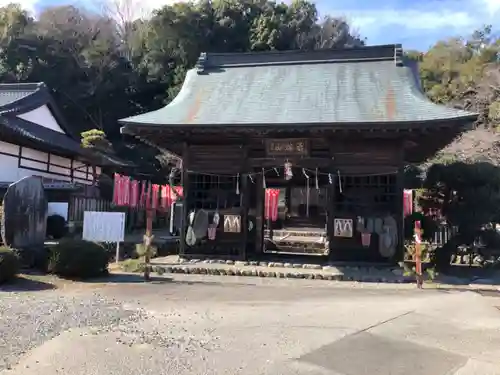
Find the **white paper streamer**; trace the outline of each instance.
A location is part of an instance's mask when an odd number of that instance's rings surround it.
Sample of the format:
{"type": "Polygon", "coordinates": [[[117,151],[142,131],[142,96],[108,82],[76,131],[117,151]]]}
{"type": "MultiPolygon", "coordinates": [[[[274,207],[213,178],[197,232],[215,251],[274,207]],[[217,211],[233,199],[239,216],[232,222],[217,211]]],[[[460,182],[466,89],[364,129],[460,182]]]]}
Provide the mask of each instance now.
{"type": "Polygon", "coordinates": [[[306,178],[307,183],[306,188],[306,216],[309,217],[309,213],[310,197],[310,177],[306,172],[304,168],[302,170],[303,174],[306,178]]]}
{"type": "Polygon", "coordinates": [[[338,178],[339,188],[339,192],[341,193],[343,192],[342,187],[342,183],[339,169],[337,172],[338,178]]]}
{"type": "Polygon", "coordinates": [[[287,161],[286,163],[285,161],[284,168],[285,180],[291,180],[293,176],[292,167],[291,163],[287,161]]]}

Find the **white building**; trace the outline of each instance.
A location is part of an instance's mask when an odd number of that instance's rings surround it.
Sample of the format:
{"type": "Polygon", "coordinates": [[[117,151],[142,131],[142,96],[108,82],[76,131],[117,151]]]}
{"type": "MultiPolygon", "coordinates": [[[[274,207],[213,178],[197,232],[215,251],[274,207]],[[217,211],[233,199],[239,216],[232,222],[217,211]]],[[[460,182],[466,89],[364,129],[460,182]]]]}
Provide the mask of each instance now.
{"type": "MultiPolygon", "coordinates": [[[[28,83],[24,84],[0,84],[0,185],[6,185],[25,177],[34,175],[43,177],[46,184],[65,186],[75,186],[79,184],[91,185],[93,181],[92,167],[90,165],[91,153],[81,148],[79,139],[73,138],[68,131],[68,127],[53,100],[47,87],[42,83],[28,83]]],[[[101,174],[101,168],[97,166],[97,174],[101,174]]]]}

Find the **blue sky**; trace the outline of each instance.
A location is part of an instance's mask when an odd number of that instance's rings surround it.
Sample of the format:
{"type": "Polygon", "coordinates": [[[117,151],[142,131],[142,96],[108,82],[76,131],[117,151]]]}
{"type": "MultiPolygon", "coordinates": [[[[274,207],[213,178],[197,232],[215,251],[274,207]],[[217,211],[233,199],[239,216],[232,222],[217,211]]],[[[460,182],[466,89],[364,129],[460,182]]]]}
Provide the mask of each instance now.
{"type": "Polygon", "coordinates": [[[470,35],[474,30],[486,24],[492,24],[496,30],[500,23],[500,0],[360,0],[320,0],[316,3],[323,14],[338,14],[346,16],[360,33],[368,39],[369,44],[402,43],[405,49],[416,49],[425,50],[438,40],[449,37],[470,35]]]}
{"type": "MultiPolygon", "coordinates": [[[[367,39],[369,44],[401,43],[405,49],[415,49],[424,50],[440,39],[456,36],[465,36],[485,24],[491,24],[500,30],[500,0],[317,0],[316,3],[321,14],[346,17],[359,33],[367,39]]],[[[137,1],[137,10],[143,13],[146,8],[150,9],[172,2],[168,0],[78,0],[82,2],[91,2],[94,6],[100,1],[137,1]]],[[[69,2],[62,0],[17,0],[27,9],[34,11],[45,5],[56,4],[64,4],[69,2]]],[[[1,6],[13,0],[0,0],[1,6]]]]}

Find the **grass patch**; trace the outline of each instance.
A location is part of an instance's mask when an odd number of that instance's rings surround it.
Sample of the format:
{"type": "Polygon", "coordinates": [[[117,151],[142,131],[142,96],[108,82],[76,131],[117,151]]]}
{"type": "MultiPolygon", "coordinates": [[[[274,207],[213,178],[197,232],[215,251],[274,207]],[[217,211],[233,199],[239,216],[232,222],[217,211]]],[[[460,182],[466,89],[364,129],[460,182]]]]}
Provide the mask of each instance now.
{"type": "Polygon", "coordinates": [[[142,259],[128,259],[119,263],[119,267],[122,271],[127,272],[136,273],[140,273],[144,272],[145,268],[144,260],[142,259]]]}

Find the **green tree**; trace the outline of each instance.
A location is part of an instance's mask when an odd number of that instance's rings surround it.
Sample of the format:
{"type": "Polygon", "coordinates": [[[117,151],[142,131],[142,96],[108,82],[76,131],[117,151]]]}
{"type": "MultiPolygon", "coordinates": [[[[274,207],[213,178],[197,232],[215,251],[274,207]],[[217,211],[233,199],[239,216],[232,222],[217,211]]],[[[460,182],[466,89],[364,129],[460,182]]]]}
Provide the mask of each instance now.
{"type": "Polygon", "coordinates": [[[485,225],[498,220],[498,208],[500,204],[500,168],[489,163],[471,163],[456,162],[445,165],[441,164],[434,164],[428,170],[423,186],[425,191],[421,198],[419,203],[425,212],[438,213],[441,220],[445,220],[449,226],[458,228],[458,232],[440,249],[436,250],[436,264],[441,268],[449,265],[450,257],[459,246],[471,246],[485,225]]]}
{"type": "Polygon", "coordinates": [[[363,44],[363,40],[351,31],[345,20],[329,16],[320,21],[315,4],[305,0],[297,0],[287,4],[263,0],[206,0],[168,5],[154,11],[151,18],[137,19],[143,13],[132,0],[107,0],[100,13],[72,5],[45,7],[34,20],[16,4],[0,8],[0,78],[4,82],[44,82],[50,87],[57,102],[72,128],[72,135],[76,137],[89,130],[103,131],[117,155],[137,162],[154,173],[160,170],[165,163],[159,156],[158,151],[142,144],[137,139],[122,137],[117,119],[159,108],[173,99],[178,93],[188,69],[193,67],[201,52],[246,52],[254,50],[278,50],[324,48],[336,48],[363,44]]]}

